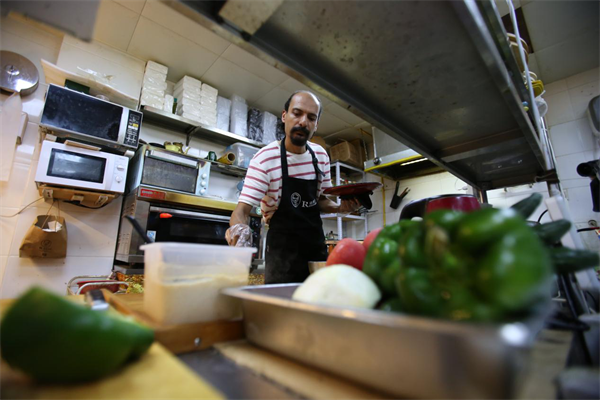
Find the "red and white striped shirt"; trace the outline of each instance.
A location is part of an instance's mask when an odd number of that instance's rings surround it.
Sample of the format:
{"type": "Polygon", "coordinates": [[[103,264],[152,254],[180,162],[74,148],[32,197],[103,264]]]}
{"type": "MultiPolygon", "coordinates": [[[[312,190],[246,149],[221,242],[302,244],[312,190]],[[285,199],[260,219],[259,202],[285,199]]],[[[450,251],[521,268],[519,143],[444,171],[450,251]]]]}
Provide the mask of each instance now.
{"type": "MultiPolygon", "coordinates": [[[[282,178],[280,147],[278,142],[274,141],[257,152],[251,161],[244,182],[239,201],[258,208],[265,195],[271,197],[267,204],[261,204],[263,209],[278,206],[281,198],[282,178]]],[[[331,182],[329,157],[324,149],[319,145],[311,142],[307,142],[311,147],[318,161],[319,169],[324,172],[325,176],[317,176],[312,162],[312,158],[308,150],[301,154],[287,152],[288,173],[290,177],[309,180],[318,179],[318,197],[322,194],[324,189],[332,186],[331,182]]]]}

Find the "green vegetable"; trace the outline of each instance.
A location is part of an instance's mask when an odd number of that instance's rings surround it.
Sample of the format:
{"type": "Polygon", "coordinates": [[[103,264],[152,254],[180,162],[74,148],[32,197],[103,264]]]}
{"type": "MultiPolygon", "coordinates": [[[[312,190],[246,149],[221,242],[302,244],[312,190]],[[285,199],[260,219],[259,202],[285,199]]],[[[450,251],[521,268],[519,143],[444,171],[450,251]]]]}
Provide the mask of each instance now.
{"type": "Polygon", "coordinates": [[[481,296],[504,311],[513,312],[525,309],[549,294],[552,272],[547,252],[540,241],[530,229],[524,228],[508,233],[490,248],[480,262],[476,277],[478,291],[481,296]]]}
{"type": "Polygon", "coordinates": [[[563,220],[556,221],[544,224],[537,225],[533,227],[534,232],[547,244],[552,245],[556,243],[569,231],[571,227],[571,223],[568,221],[563,219],[563,220]]]}
{"type": "Polygon", "coordinates": [[[5,314],[0,327],[0,345],[2,356],[10,366],[21,370],[39,381],[50,382],[79,382],[93,380],[109,374],[128,361],[139,357],[148,350],[154,339],[153,331],[116,313],[95,311],[37,287],[31,289],[14,302],[5,314]]]}
{"type": "Polygon", "coordinates": [[[600,262],[600,258],[598,253],[586,250],[571,249],[564,247],[560,247],[556,248],[550,249],[550,254],[552,262],[557,273],[570,273],[589,268],[599,266],[600,262]]]}
{"type": "Polygon", "coordinates": [[[522,200],[510,207],[517,212],[525,219],[529,218],[533,212],[537,209],[537,207],[541,204],[543,197],[540,193],[534,193],[527,198],[522,200]]]}
{"type": "Polygon", "coordinates": [[[402,270],[396,279],[396,286],[399,297],[406,312],[428,316],[436,316],[440,315],[443,303],[440,289],[431,278],[429,274],[425,269],[409,267],[402,270]]]}
{"type": "Polygon", "coordinates": [[[392,312],[402,312],[403,308],[402,303],[400,299],[396,297],[384,301],[379,308],[380,310],[392,312]]]}
{"type": "Polygon", "coordinates": [[[395,241],[385,236],[380,233],[370,247],[363,263],[363,272],[367,274],[374,282],[380,282],[380,278],[387,266],[396,260],[398,256],[398,243],[395,241]]]}
{"type": "MultiPolygon", "coordinates": [[[[423,221],[404,221],[384,228],[373,243],[366,256],[363,269],[378,285],[387,301],[381,306],[390,309],[392,303],[404,313],[462,321],[491,322],[507,320],[525,315],[549,302],[552,273],[552,261],[542,239],[551,242],[563,235],[566,223],[546,225],[533,231],[528,225],[524,218],[538,206],[542,196],[534,195],[509,209],[486,208],[468,213],[446,210],[437,210],[426,215],[423,221]]],[[[555,264],[566,265],[558,260],[555,264]]]]}
{"type": "Polygon", "coordinates": [[[525,225],[523,218],[514,209],[502,209],[486,208],[466,214],[457,228],[456,235],[456,243],[467,251],[476,251],[484,250],[492,244],[499,240],[506,234],[525,225]]]}
{"type": "Polygon", "coordinates": [[[452,233],[462,218],[465,214],[459,211],[450,210],[444,209],[438,209],[427,214],[424,219],[425,226],[429,228],[433,226],[437,226],[442,228],[450,234],[452,233]]]}

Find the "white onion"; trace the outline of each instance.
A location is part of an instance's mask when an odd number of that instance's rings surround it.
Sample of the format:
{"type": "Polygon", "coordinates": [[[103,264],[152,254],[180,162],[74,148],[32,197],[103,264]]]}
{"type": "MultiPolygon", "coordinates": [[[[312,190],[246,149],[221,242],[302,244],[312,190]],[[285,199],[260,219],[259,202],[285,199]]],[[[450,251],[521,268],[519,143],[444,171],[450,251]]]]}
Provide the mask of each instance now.
{"type": "Polygon", "coordinates": [[[366,308],[373,308],[381,298],[381,294],[375,283],[365,274],[358,269],[345,265],[340,264],[322,268],[318,270],[307,278],[305,282],[294,292],[292,299],[305,302],[336,306],[366,308]]]}

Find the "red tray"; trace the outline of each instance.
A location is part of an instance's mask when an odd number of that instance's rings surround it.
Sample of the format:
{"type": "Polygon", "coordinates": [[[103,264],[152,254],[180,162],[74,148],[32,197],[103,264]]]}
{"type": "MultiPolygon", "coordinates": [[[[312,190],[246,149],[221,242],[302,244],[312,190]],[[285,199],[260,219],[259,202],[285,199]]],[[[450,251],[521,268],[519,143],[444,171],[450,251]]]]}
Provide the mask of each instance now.
{"type": "Polygon", "coordinates": [[[370,193],[374,190],[382,186],[382,184],[377,182],[367,182],[363,183],[358,183],[343,185],[338,186],[324,189],[323,193],[327,195],[340,196],[349,196],[370,193]]]}

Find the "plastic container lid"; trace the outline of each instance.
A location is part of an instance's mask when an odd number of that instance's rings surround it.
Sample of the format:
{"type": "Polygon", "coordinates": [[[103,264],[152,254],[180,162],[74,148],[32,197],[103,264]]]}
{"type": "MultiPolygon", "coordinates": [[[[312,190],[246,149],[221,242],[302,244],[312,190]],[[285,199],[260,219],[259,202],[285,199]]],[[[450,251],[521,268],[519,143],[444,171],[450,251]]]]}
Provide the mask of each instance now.
{"type": "Polygon", "coordinates": [[[232,274],[247,273],[250,267],[252,255],[258,249],[247,247],[232,247],[225,245],[212,245],[188,243],[166,242],[145,244],[139,248],[144,249],[145,274],[164,281],[166,280],[192,278],[207,274],[221,273],[232,274]]]}

